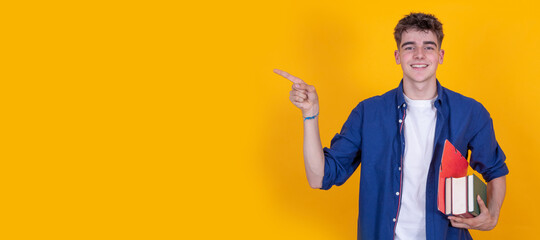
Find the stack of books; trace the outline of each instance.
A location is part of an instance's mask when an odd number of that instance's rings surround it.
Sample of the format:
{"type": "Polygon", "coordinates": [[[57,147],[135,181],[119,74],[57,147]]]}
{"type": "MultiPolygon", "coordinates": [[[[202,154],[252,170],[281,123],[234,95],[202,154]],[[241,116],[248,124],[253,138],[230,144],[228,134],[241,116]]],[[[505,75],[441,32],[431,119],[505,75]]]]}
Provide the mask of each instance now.
{"type": "Polygon", "coordinates": [[[445,214],[460,216],[468,218],[478,216],[480,213],[479,205],[477,201],[477,196],[480,196],[485,204],[487,197],[487,189],[486,184],[481,181],[476,175],[472,174],[465,177],[453,178],[454,177],[446,178],[445,183],[445,214]]]}

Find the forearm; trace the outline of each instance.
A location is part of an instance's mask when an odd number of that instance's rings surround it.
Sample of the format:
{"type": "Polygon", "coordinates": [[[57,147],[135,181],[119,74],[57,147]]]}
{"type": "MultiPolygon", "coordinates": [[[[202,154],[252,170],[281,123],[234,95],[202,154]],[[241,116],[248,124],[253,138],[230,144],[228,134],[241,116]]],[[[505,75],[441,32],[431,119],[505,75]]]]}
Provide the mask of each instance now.
{"type": "Polygon", "coordinates": [[[494,218],[495,216],[495,225],[498,220],[499,214],[504,200],[506,189],[506,176],[496,178],[487,183],[487,187],[488,207],[489,211],[494,218]]]}
{"type": "Polygon", "coordinates": [[[318,116],[314,119],[304,120],[304,141],[303,145],[304,155],[304,159],[306,174],[309,183],[312,188],[319,188],[322,186],[322,182],[324,174],[324,155],[323,151],[320,137],[318,121],[318,116]]]}

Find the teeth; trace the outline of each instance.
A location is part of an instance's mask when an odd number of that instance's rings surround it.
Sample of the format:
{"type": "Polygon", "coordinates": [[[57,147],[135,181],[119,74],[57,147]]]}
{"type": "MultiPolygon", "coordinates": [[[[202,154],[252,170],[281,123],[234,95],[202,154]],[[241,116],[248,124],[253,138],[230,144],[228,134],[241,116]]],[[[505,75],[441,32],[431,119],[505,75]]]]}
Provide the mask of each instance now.
{"type": "Polygon", "coordinates": [[[411,66],[415,68],[421,67],[424,68],[422,67],[427,67],[427,65],[413,65],[411,66]]]}

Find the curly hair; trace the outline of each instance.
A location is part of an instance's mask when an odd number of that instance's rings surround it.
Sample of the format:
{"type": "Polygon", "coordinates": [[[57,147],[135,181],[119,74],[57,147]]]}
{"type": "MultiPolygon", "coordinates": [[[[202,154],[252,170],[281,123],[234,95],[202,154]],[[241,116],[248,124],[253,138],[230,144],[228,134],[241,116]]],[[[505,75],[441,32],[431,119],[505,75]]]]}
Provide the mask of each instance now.
{"type": "Polygon", "coordinates": [[[398,49],[401,42],[402,33],[410,29],[422,31],[429,31],[433,32],[436,36],[438,41],[439,49],[441,46],[444,35],[443,31],[442,24],[435,16],[431,14],[419,13],[411,13],[407,15],[399,21],[394,30],[394,37],[396,41],[398,49]]]}

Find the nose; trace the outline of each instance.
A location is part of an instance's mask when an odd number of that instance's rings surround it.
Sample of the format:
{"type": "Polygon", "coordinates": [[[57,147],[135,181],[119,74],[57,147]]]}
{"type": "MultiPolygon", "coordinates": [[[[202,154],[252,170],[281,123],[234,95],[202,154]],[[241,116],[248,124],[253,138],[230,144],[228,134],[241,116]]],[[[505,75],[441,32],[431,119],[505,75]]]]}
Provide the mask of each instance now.
{"type": "Polygon", "coordinates": [[[414,58],[417,59],[423,59],[425,57],[424,50],[423,48],[416,48],[414,54],[414,58]]]}

